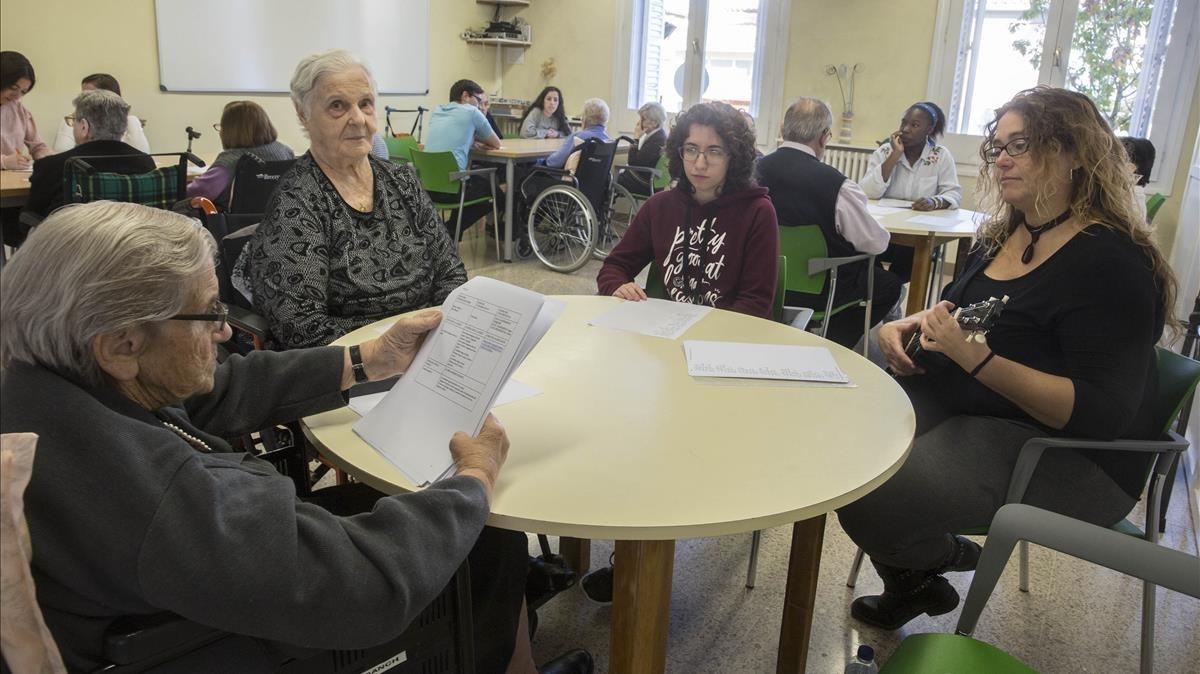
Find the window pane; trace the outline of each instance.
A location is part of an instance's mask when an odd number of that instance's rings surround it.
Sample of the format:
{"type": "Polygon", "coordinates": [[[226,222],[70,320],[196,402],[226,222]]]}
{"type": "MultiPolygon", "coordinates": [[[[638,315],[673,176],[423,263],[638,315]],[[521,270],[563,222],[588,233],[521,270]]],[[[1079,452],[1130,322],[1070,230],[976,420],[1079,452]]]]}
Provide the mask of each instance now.
{"type": "Polygon", "coordinates": [[[1143,136],[1148,135],[1149,124],[1163,64],[1174,6],[1173,0],[1158,0],[1162,17],[1156,24],[1152,24],[1156,0],[1106,0],[1106,2],[1081,2],[1075,23],[1067,69],[1066,87],[1090,96],[1117,134],[1143,136]]]}
{"type": "Polygon", "coordinates": [[[642,7],[645,29],[640,71],[641,79],[637,104],[655,101],[661,102],[669,112],[679,112],[682,101],[682,75],[686,52],[688,29],[689,0],[643,0],[642,7]]]}
{"type": "Polygon", "coordinates": [[[753,68],[758,34],[759,0],[709,0],[705,46],[705,80],[702,84],[701,98],[706,101],[721,100],[741,109],[750,110],[753,93],[753,68]]]}
{"type": "Polygon", "coordinates": [[[1049,0],[979,0],[976,12],[964,12],[964,49],[960,55],[961,73],[955,92],[957,105],[952,106],[952,128],[961,133],[981,135],[985,130],[985,125],[993,119],[995,109],[1009,100],[1017,91],[1038,85],[1049,0]]]}

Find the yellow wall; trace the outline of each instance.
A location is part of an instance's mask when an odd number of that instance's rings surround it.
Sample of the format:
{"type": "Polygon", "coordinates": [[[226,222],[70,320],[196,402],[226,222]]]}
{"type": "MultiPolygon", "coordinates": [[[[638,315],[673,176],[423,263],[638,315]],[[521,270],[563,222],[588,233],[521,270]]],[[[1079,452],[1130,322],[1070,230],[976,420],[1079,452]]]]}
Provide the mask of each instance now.
{"type": "MultiPolygon", "coordinates": [[[[0,5],[0,47],[26,53],[38,71],[38,85],[26,101],[48,140],[77,92],[79,79],[90,72],[107,71],[118,77],[135,113],[149,120],[146,131],[153,147],[162,151],[183,148],[185,125],[209,131],[193,146],[202,155],[213,156],[220,146],[212,127],[229,95],[165,93],[159,92],[153,0],[94,0],[85,3],[62,0],[5,0],[0,5]],[[40,31],[52,27],[53,38],[42,37],[40,31]]],[[[937,6],[930,0],[842,0],[836,3],[819,0],[792,0],[783,100],[802,95],[820,96],[841,112],[837,81],[823,72],[826,64],[863,63],[863,71],[856,76],[854,144],[866,145],[891,133],[907,105],[924,97],[937,6]]],[[[577,113],[583,100],[596,95],[612,103],[616,130],[631,130],[635,118],[613,101],[615,32],[623,2],[616,0],[536,0],[529,8],[503,10],[504,18],[521,15],[533,26],[533,46],[526,50],[524,64],[503,65],[503,91],[506,96],[532,98],[545,85],[540,64],[553,57],[559,70],[551,82],[564,90],[569,112],[577,113]]],[[[467,45],[456,36],[465,28],[483,26],[491,16],[492,7],[465,0],[431,0],[430,43],[439,46],[431,57],[429,97],[385,97],[381,102],[403,108],[442,103],[452,82],[462,77],[473,78],[490,91],[496,91],[494,48],[467,45]]],[[[1200,87],[1196,89],[1171,196],[1156,218],[1163,247],[1169,249],[1178,223],[1179,206],[1200,114],[1200,87]]],[[[286,94],[250,97],[264,106],[280,131],[281,140],[300,151],[307,147],[286,94]]],[[[974,205],[972,177],[962,177],[967,207],[974,205]]]]}

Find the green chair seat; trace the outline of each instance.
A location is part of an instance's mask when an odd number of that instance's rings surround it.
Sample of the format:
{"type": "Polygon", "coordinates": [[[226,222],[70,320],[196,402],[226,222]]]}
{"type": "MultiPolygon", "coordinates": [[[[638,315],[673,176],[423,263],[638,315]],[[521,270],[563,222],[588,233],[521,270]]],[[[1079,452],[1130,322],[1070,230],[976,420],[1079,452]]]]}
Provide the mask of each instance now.
{"type": "Polygon", "coordinates": [[[999,674],[1036,674],[1037,671],[992,645],[964,636],[940,633],[908,635],[880,670],[881,674],[974,674],[978,673],[999,674]]]}
{"type": "Polygon", "coordinates": [[[390,159],[399,163],[412,163],[411,151],[418,149],[418,143],[416,138],[410,135],[397,137],[387,134],[385,137],[385,142],[387,146],[390,159]]]}

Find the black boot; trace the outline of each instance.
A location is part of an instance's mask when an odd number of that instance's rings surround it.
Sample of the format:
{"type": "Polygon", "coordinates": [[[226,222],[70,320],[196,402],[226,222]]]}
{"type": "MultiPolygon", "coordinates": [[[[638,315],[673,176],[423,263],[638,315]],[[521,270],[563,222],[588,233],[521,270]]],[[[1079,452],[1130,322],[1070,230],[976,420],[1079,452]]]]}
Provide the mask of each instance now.
{"type": "Polygon", "coordinates": [[[974,571],[977,565],[981,554],[981,546],[962,536],[954,535],[955,548],[942,566],[937,569],[938,574],[948,571],[974,571]]]}
{"type": "Polygon", "coordinates": [[[896,630],[922,613],[934,616],[954,611],[959,602],[959,594],[937,571],[897,569],[872,561],[884,583],[883,594],[859,597],[851,605],[851,615],[862,622],[887,630],[896,630]]]}

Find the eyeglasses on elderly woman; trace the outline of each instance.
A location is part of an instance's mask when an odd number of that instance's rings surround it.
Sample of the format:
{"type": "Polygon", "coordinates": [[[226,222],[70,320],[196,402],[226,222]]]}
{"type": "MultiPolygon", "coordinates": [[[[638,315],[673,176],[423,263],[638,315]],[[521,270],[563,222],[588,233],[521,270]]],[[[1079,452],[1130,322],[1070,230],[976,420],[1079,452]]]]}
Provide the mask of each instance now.
{"type": "Polygon", "coordinates": [[[223,331],[227,325],[229,310],[225,303],[215,302],[212,308],[212,313],[200,314],[178,314],[167,318],[167,320],[188,321],[205,321],[214,323],[214,329],[218,331],[223,331]]]}

